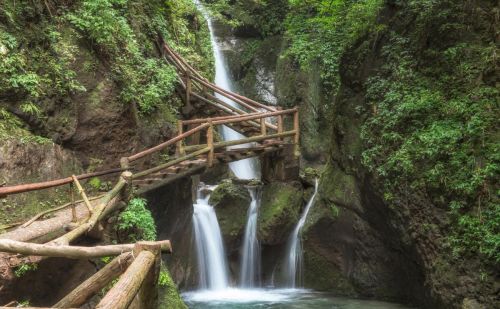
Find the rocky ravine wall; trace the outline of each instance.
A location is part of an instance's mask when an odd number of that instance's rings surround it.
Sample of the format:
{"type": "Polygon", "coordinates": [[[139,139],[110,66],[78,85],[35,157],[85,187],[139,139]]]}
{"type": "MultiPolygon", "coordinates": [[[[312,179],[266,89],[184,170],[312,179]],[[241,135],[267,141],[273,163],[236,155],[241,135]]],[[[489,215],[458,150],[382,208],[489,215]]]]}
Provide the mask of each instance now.
{"type": "MultiPolygon", "coordinates": [[[[431,201],[421,192],[412,192],[391,207],[382,199],[383,193],[380,182],[369,174],[361,161],[363,146],[360,134],[367,112],[359,114],[359,110],[371,111],[365,100],[366,90],[363,85],[383,64],[382,47],[390,43],[382,38],[369,44],[362,40],[344,55],[341,65],[341,88],[335,97],[324,92],[316,70],[302,71],[296,63],[279,51],[270,54],[265,40],[279,41],[274,37],[264,39],[250,46],[257,58],[262,55],[275,59],[276,65],[267,67],[274,81],[277,100],[283,106],[299,105],[301,110],[302,148],[303,166],[324,164],[317,204],[312,209],[304,230],[305,248],[305,281],[306,287],[333,292],[337,294],[399,301],[421,305],[427,308],[488,308],[494,306],[498,285],[481,279],[479,266],[473,261],[456,263],[438,249],[447,230],[446,210],[433,206],[431,201]],[[333,114],[326,114],[323,108],[325,104],[333,105],[333,114]]],[[[235,57],[229,56],[233,74],[241,87],[261,88],[255,70],[246,69],[252,65],[273,62],[256,59],[244,59],[243,64],[235,57]]],[[[411,21],[408,12],[386,9],[382,13],[390,29],[404,33],[419,31],[402,20],[411,21]]],[[[282,252],[286,239],[269,241],[261,225],[259,231],[263,247],[264,260],[278,258],[266,256],[266,247],[270,245],[282,252]]],[[[245,44],[233,44],[237,54],[245,54],[245,44]]],[[[262,267],[266,274],[273,273],[274,267],[262,267]]],[[[272,231],[276,233],[284,229],[276,227],[272,231]]],[[[283,51],[287,45],[285,40],[281,46],[283,51]]],[[[260,93],[251,89],[246,93],[260,93]]],[[[248,31],[243,39],[248,40],[248,31]]]]}

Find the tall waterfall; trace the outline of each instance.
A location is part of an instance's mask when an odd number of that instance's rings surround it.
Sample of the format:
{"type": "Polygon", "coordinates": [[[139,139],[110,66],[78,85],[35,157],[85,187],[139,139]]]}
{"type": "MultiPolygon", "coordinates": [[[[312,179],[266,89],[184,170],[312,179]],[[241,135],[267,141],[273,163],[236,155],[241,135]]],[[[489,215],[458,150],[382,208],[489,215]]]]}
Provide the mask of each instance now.
{"type": "Polygon", "coordinates": [[[199,284],[201,289],[218,290],[227,289],[229,280],[228,277],[227,262],[220,229],[214,209],[208,202],[210,195],[206,192],[214,188],[200,185],[197,192],[197,203],[193,205],[194,209],[193,220],[193,224],[196,242],[196,246],[199,271],[199,284]]]}
{"type": "MultiPolygon", "coordinates": [[[[259,280],[260,270],[260,253],[259,244],[256,235],[257,216],[259,200],[255,189],[250,189],[252,200],[248,212],[248,217],[242,249],[241,264],[241,286],[248,287],[256,286],[259,280]]],[[[195,0],[195,3],[204,15],[208,23],[215,62],[215,84],[224,89],[231,91],[233,90],[233,85],[229,76],[227,65],[222,52],[224,46],[216,40],[214,25],[207,11],[199,1],[195,0]]],[[[260,179],[258,162],[255,158],[251,158],[229,163],[230,167],[233,173],[240,179],[260,179]]],[[[224,140],[235,140],[244,138],[244,136],[226,126],[221,126],[221,134],[224,140]]],[[[216,94],[219,99],[237,108],[242,108],[238,104],[223,96],[216,94]]],[[[213,208],[207,205],[203,205],[206,212],[210,213],[211,219],[216,221],[215,214],[213,208]]],[[[209,233],[203,237],[220,237],[220,232],[218,233],[209,233]]],[[[198,248],[198,256],[211,253],[201,251],[202,249],[198,248]]],[[[210,281],[214,278],[200,278],[201,283],[210,281]]],[[[248,145],[240,145],[234,147],[248,147],[248,145]]],[[[206,273],[207,277],[215,274],[206,273]]],[[[217,259],[224,260],[224,256],[217,259]]],[[[227,287],[227,278],[225,284],[227,287]]],[[[200,208],[202,206],[194,206],[200,208]]],[[[199,245],[197,238],[197,246],[199,245]]]]}
{"type": "Polygon", "coordinates": [[[287,253],[285,263],[285,274],[286,282],[287,286],[293,288],[297,287],[297,281],[300,285],[302,282],[302,273],[303,253],[300,233],[306,221],[307,216],[310,210],[314,203],[317,194],[319,181],[316,178],[314,192],[307,204],[305,209],[300,219],[294,229],[288,241],[287,248],[287,253]]]}
{"type": "Polygon", "coordinates": [[[252,199],[247,215],[248,219],[245,230],[242,252],[242,258],[240,276],[241,281],[240,285],[245,288],[254,287],[260,285],[260,248],[257,236],[257,218],[261,200],[259,189],[254,187],[249,187],[248,189],[252,199]]]}
{"type": "MultiPolygon", "coordinates": [[[[205,8],[196,0],[194,1],[207,20],[215,61],[215,84],[220,87],[227,90],[232,91],[234,90],[233,84],[229,76],[227,65],[222,53],[223,48],[222,44],[217,41],[215,34],[213,22],[205,8]]],[[[232,171],[239,179],[256,179],[260,178],[258,171],[258,161],[254,158],[251,158],[229,163],[229,164],[232,171]]],[[[221,132],[223,139],[227,141],[241,139],[245,137],[237,132],[226,126],[221,126],[221,132]]],[[[219,94],[215,94],[217,98],[233,106],[241,109],[241,106],[229,99],[219,94]]],[[[246,147],[249,145],[239,145],[232,148],[242,147],[246,147]]]]}

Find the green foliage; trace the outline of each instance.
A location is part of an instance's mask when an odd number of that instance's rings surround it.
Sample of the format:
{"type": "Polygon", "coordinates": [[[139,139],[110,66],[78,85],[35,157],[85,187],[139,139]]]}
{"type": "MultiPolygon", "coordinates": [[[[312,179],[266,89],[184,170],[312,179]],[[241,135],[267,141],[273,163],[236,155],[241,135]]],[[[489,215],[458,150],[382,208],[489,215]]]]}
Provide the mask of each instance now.
{"type": "Polygon", "coordinates": [[[291,43],[285,55],[289,55],[295,58],[304,70],[309,70],[313,64],[319,64],[321,77],[324,85],[333,92],[337,90],[340,82],[339,75],[339,69],[340,57],[353,43],[370,30],[381,28],[375,24],[377,15],[383,3],[383,0],[363,0],[359,1],[349,0],[323,0],[303,1],[289,0],[290,6],[290,12],[287,17],[286,24],[286,36],[291,43]]]}
{"type": "Polygon", "coordinates": [[[22,307],[20,308],[26,307],[30,307],[30,305],[31,305],[29,300],[22,300],[24,301],[19,301],[16,307],[22,307]]]}
{"type": "MultiPolygon", "coordinates": [[[[500,209],[496,189],[500,168],[500,146],[498,142],[499,92],[494,83],[489,81],[487,77],[492,75],[497,59],[495,46],[480,37],[462,34],[465,29],[463,6],[447,1],[436,3],[429,1],[412,1],[408,4],[416,16],[416,33],[425,37],[410,37],[395,33],[388,33],[389,42],[383,47],[382,54],[385,65],[380,73],[367,81],[367,100],[374,112],[365,123],[362,134],[367,149],[363,154],[363,163],[385,182],[385,199],[389,202],[395,202],[404,191],[425,192],[435,206],[449,209],[452,224],[448,243],[455,256],[463,254],[478,255],[492,262],[500,262],[500,209]],[[426,40],[428,35],[439,37],[441,42],[435,42],[423,52],[418,43],[426,40]],[[436,33],[430,34],[424,30],[432,24],[437,24],[436,33]]],[[[485,18],[476,17],[479,22],[485,18]]]]}
{"type": "Polygon", "coordinates": [[[41,114],[41,111],[39,107],[33,103],[31,102],[24,102],[20,107],[23,112],[27,114],[38,116],[41,114]]]}
{"type": "Polygon", "coordinates": [[[52,143],[52,140],[41,136],[35,135],[27,135],[20,138],[20,142],[26,144],[33,143],[41,145],[52,143]]]}
{"type": "Polygon", "coordinates": [[[165,269],[161,269],[158,279],[158,285],[161,287],[166,287],[170,285],[168,284],[172,284],[172,283],[171,279],[168,273],[165,269]]]}
{"type": "Polygon", "coordinates": [[[0,96],[10,98],[11,102],[20,102],[20,110],[27,114],[39,117],[43,114],[42,102],[44,98],[49,98],[55,95],[69,95],[76,92],[85,90],[75,78],[76,74],[71,68],[71,64],[74,60],[73,52],[76,46],[66,42],[57,29],[42,18],[36,28],[36,32],[31,32],[23,27],[23,16],[30,14],[38,14],[29,7],[7,1],[3,9],[0,13],[0,17],[7,16],[9,21],[0,27],[0,96]],[[20,32],[22,28],[25,32],[20,32]]]}
{"type": "Polygon", "coordinates": [[[175,284],[170,275],[168,270],[164,264],[162,264],[160,270],[158,279],[159,291],[159,303],[158,308],[179,309],[187,309],[187,307],[180,296],[177,288],[175,284]]]}
{"type": "Polygon", "coordinates": [[[35,263],[27,263],[19,266],[14,269],[14,273],[17,278],[24,276],[27,273],[31,271],[34,271],[38,269],[38,265],[35,263]]]}
{"type": "Polygon", "coordinates": [[[245,32],[248,28],[252,30],[262,37],[266,37],[281,33],[283,32],[283,21],[288,10],[288,0],[256,0],[252,1],[244,0],[217,0],[213,1],[207,1],[210,14],[216,19],[230,26],[235,29],[241,29],[245,32]]]}
{"type": "MultiPolygon", "coordinates": [[[[67,20],[79,30],[85,33],[104,56],[114,59],[113,71],[115,81],[122,87],[121,98],[126,103],[137,104],[142,114],[149,114],[161,105],[168,101],[169,96],[173,93],[174,87],[177,77],[175,70],[162,59],[147,58],[145,55],[148,50],[142,50],[137,37],[127,19],[126,12],[133,1],[118,0],[84,1],[79,9],[66,15],[67,20]]],[[[170,113],[175,114],[177,106],[171,106],[170,113]]],[[[154,19],[154,23],[158,26],[158,19],[154,19]]]]}
{"type": "Polygon", "coordinates": [[[100,179],[101,178],[96,177],[92,177],[88,182],[88,183],[92,188],[96,190],[100,190],[102,183],[100,179]]]}
{"type": "Polygon", "coordinates": [[[110,263],[113,259],[115,257],[109,256],[104,256],[106,257],[101,257],[100,260],[102,263],[106,264],[110,263]]]}
{"type": "Polygon", "coordinates": [[[140,198],[133,198],[128,204],[127,208],[119,216],[117,228],[119,230],[128,232],[128,237],[134,242],[141,240],[147,240],[152,241],[156,240],[156,228],[155,223],[150,211],[146,208],[147,204],[147,200],[140,198]]]}

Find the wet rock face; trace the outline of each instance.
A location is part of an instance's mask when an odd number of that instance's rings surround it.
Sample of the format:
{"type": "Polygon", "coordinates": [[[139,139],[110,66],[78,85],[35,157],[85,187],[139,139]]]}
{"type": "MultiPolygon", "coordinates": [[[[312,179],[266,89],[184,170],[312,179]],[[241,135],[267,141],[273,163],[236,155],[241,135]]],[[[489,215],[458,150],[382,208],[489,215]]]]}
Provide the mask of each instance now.
{"type": "Polygon", "coordinates": [[[219,223],[224,239],[227,251],[229,255],[238,255],[239,248],[243,237],[245,227],[248,208],[251,202],[251,197],[245,185],[237,184],[230,180],[223,180],[212,193],[209,200],[209,204],[215,207],[219,223]]]}
{"type": "Polygon", "coordinates": [[[169,239],[172,243],[173,253],[170,255],[164,255],[165,262],[171,274],[172,278],[180,287],[184,288],[195,287],[198,280],[196,265],[196,257],[192,248],[193,244],[194,235],[192,231],[192,217],[193,213],[192,200],[192,183],[191,178],[187,178],[178,180],[168,185],[147,193],[145,197],[148,201],[148,208],[152,213],[157,229],[157,238],[161,240],[169,239]]]}
{"type": "MultiPolygon", "coordinates": [[[[64,175],[78,174],[82,170],[81,166],[74,153],[64,149],[60,146],[48,141],[41,143],[30,141],[26,141],[22,140],[9,140],[5,141],[0,144],[0,184],[4,184],[8,186],[18,184],[36,182],[57,179],[64,175]]],[[[69,198],[68,193],[68,186],[59,188],[39,191],[26,194],[11,195],[0,201],[0,223],[10,223],[18,221],[42,211],[46,208],[50,208],[51,204],[64,201],[69,198]]]]}
{"type": "Polygon", "coordinates": [[[261,206],[259,211],[258,224],[258,238],[263,245],[277,245],[286,243],[289,235],[299,218],[301,209],[303,205],[303,193],[301,184],[297,182],[291,183],[285,183],[275,182],[264,186],[262,196],[261,206]]]}

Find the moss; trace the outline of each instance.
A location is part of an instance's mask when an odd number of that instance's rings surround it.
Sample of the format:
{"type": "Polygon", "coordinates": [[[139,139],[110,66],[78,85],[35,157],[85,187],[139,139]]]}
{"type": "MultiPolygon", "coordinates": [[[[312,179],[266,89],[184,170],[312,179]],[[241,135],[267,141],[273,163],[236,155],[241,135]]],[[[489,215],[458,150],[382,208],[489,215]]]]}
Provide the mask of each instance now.
{"type": "Polygon", "coordinates": [[[279,183],[275,182],[264,187],[263,192],[260,212],[258,220],[258,227],[259,239],[268,244],[278,243],[286,239],[287,234],[298,220],[301,207],[303,203],[303,194],[302,189],[287,183],[279,183]]]}
{"type": "Polygon", "coordinates": [[[209,204],[213,205],[216,209],[220,227],[223,234],[224,235],[233,237],[239,235],[242,231],[245,225],[246,216],[241,214],[245,214],[251,201],[251,198],[247,189],[242,185],[236,185],[230,180],[225,180],[214,190],[209,200],[209,204]]]}
{"type": "Polygon", "coordinates": [[[321,176],[319,187],[319,193],[322,198],[327,200],[334,204],[339,203],[347,204],[356,206],[361,205],[360,195],[357,187],[356,178],[352,175],[347,175],[344,171],[334,168],[331,164],[327,164],[325,170],[321,176]]]}
{"type": "Polygon", "coordinates": [[[339,268],[328,261],[325,258],[311,250],[306,250],[304,254],[304,269],[305,267],[304,276],[305,286],[320,291],[333,291],[337,294],[347,296],[356,296],[355,288],[341,272],[339,268]]]}
{"type": "Polygon", "coordinates": [[[177,287],[172,279],[170,274],[167,268],[162,264],[161,271],[161,280],[159,283],[159,300],[158,309],[186,309],[188,308],[182,299],[177,288],[177,287]]]}

